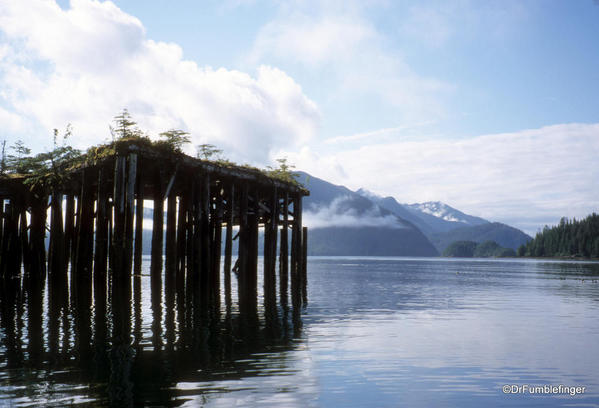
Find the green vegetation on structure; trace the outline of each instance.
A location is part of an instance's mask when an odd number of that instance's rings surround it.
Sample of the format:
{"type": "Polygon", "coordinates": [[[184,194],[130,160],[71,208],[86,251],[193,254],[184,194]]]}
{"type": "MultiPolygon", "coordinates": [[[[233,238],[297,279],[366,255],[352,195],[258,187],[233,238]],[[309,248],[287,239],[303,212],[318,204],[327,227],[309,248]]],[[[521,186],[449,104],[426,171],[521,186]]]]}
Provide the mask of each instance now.
{"type": "MultiPolygon", "coordinates": [[[[191,142],[188,132],[177,129],[173,129],[160,133],[158,140],[151,140],[149,136],[138,128],[126,108],[113,118],[114,126],[110,126],[112,141],[108,143],[90,147],[84,154],[66,143],[73,133],[69,124],[61,137],[58,130],[54,130],[52,150],[31,156],[31,150],[20,140],[9,148],[13,154],[6,154],[6,141],[2,142],[0,162],[0,178],[24,178],[24,183],[29,186],[31,190],[48,191],[59,184],[74,170],[84,165],[94,165],[105,158],[112,156],[119,152],[126,152],[129,147],[133,143],[142,148],[148,148],[168,154],[185,156],[182,150],[183,146],[191,142]]],[[[288,164],[285,159],[278,159],[279,165],[276,169],[270,167],[266,170],[247,165],[239,165],[221,157],[222,150],[218,149],[213,144],[203,144],[198,146],[197,158],[222,167],[244,169],[261,173],[269,177],[301,187],[300,183],[296,180],[292,171],[293,166],[288,164]]]]}
{"type": "Polygon", "coordinates": [[[599,215],[594,213],[582,220],[562,218],[557,226],[551,227],[545,226],[542,232],[538,233],[535,238],[518,249],[518,255],[522,256],[541,257],[576,257],[599,258],[599,215]]]}
{"type": "Polygon", "coordinates": [[[502,247],[494,241],[487,241],[480,243],[472,241],[455,241],[448,246],[443,253],[443,256],[448,257],[482,257],[512,257],[516,256],[516,252],[512,249],[502,247]]]}

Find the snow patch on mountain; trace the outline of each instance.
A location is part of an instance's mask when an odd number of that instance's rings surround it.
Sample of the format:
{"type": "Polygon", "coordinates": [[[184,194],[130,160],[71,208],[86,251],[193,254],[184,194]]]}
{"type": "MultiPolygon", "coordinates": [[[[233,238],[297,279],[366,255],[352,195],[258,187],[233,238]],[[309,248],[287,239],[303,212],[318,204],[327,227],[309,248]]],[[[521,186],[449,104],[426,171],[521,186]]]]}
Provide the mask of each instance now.
{"type": "Polygon", "coordinates": [[[405,205],[411,208],[447,221],[452,222],[458,222],[466,224],[471,224],[466,219],[460,218],[455,210],[447,205],[443,203],[439,202],[424,202],[426,203],[406,204],[405,205]]]}

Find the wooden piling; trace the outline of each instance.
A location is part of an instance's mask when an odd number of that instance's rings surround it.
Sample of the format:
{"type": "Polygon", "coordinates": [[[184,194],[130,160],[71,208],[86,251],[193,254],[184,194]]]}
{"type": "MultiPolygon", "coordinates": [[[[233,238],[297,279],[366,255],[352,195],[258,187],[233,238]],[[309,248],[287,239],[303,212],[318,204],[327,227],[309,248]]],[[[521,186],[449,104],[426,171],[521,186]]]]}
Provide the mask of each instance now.
{"type": "Polygon", "coordinates": [[[177,282],[183,282],[185,274],[186,260],[187,230],[187,220],[188,194],[184,192],[179,199],[178,205],[177,224],[177,235],[176,239],[177,245],[177,251],[176,255],[177,267],[177,282]]]}
{"type": "Polygon", "coordinates": [[[46,268],[46,255],[44,239],[45,239],[46,211],[47,196],[39,194],[42,196],[37,196],[38,198],[31,203],[30,237],[31,267],[31,273],[37,276],[45,276],[46,268]]]}
{"type": "Polygon", "coordinates": [[[109,169],[101,167],[98,172],[97,200],[96,211],[96,231],[95,240],[94,263],[94,280],[97,284],[101,281],[106,279],[107,265],[108,237],[108,195],[109,193],[108,174],[109,169]]]}
{"type": "Polygon", "coordinates": [[[264,271],[264,301],[266,310],[270,310],[276,306],[276,255],[277,233],[278,213],[277,209],[278,205],[278,200],[276,187],[274,187],[268,202],[270,213],[267,220],[264,224],[264,249],[263,253],[264,271]]]}
{"type": "Polygon", "coordinates": [[[134,259],[134,275],[141,275],[142,269],[143,236],[144,205],[144,183],[142,177],[137,177],[136,194],[135,223],[135,236],[134,259]]]}
{"type": "MultiPolygon", "coordinates": [[[[211,280],[211,252],[210,247],[211,241],[210,216],[210,178],[208,174],[205,174],[200,177],[200,203],[199,201],[200,209],[200,263],[200,284],[204,295],[208,295],[212,283],[211,280]]],[[[208,298],[208,296],[204,296],[204,300],[208,298]]]]}
{"type": "Polygon", "coordinates": [[[113,218],[111,231],[112,239],[110,254],[110,265],[113,272],[120,275],[123,274],[126,268],[124,263],[125,251],[124,235],[125,231],[125,206],[126,172],[126,158],[121,155],[117,155],[115,162],[113,193],[113,218]]]}
{"type": "Polygon", "coordinates": [[[287,306],[288,300],[288,247],[289,249],[288,240],[288,219],[289,207],[288,209],[289,200],[288,193],[284,192],[283,196],[282,211],[283,216],[280,241],[279,271],[280,277],[280,301],[283,306],[287,306]]]}
{"type": "Polygon", "coordinates": [[[304,304],[307,304],[308,297],[307,294],[307,265],[308,243],[308,228],[304,226],[302,234],[302,267],[301,272],[302,294],[302,300],[304,304]]]}
{"type": "Polygon", "coordinates": [[[69,269],[67,263],[71,263],[71,268],[73,268],[73,249],[75,240],[74,236],[75,232],[74,228],[75,224],[75,199],[73,194],[69,193],[66,196],[64,227],[64,236],[65,242],[64,246],[65,254],[65,269],[69,269]]]}
{"type": "Polygon", "coordinates": [[[63,279],[63,275],[65,271],[64,265],[65,261],[63,221],[63,212],[62,208],[63,194],[55,188],[52,195],[51,204],[51,216],[49,258],[50,271],[54,279],[63,279]]]}
{"type": "Polygon", "coordinates": [[[165,270],[167,275],[174,277],[177,265],[177,244],[176,240],[177,236],[177,227],[176,223],[177,211],[177,202],[176,195],[171,192],[167,199],[167,218],[166,237],[165,260],[165,270]]]}
{"type": "MultiPolygon", "coordinates": [[[[28,275],[30,271],[30,264],[31,260],[29,243],[28,232],[28,227],[27,212],[24,206],[21,210],[19,221],[20,222],[19,227],[20,231],[19,234],[21,242],[22,260],[24,275],[28,275]]],[[[66,270],[68,257],[65,255],[65,276],[66,274],[66,270]]]]}
{"type": "Polygon", "coordinates": [[[164,199],[162,187],[163,172],[161,170],[159,175],[156,179],[154,187],[154,198],[153,221],[152,235],[151,256],[151,273],[152,277],[159,276],[162,272],[162,268],[163,258],[162,260],[163,246],[164,220],[164,199]]]}
{"type": "Polygon", "coordinates": [[[232,253],[232,240],[234,217],[234,202],[235,188],[233,183],[229,183],[228,190],[226,208],[226,223],[225,246],[224,273],[225,299],[226,307],[230,310],[231,302],[231,275],[232,253]]]}
{"type": "Polygon", "coordinates": [[[127,166],[128,170],[126,180],[125,205],[125,220],[124,243],[125,258],[123,263],[125,269],[125,273],[128,277],[131,275],[133,250],[133,232],[135,208],[135,194],[137,186],[138,162],[138,157],[136,153],[129,153],[127,160],[127,166]]]}
{"type": "Polygon", "coordinates": [[[240,308],[246,306],[247,301],[246,297],[247,289],[248,261],[248,241],[249,237],[248,226],[248,186],[245,182],[241,187],[239,210],[239,228],[238,261],[238,295],[240,308]]]}
{"type": "Polygon", "coordinates": [[[247,310],[252,317],[257,309],[257,286],[258,254],[258,245],[259,229],[257,209],[257,200],[254,195],[254,205],[253,212],[248,214],[247,237],[247,257],[246,264],[247,266],[245,288],[245,295],[248,308],[247,310]]]}
{"type": "Polygon", "coordinates": [[[220,276],[222,240],[222,214],[223,208],[222,201],[221,186],[220,184],[216,186],[216,190],[214,194],[214,205],[211,209],[210,223],[211,237],[212,238],[210,243],[211,247],[210,255],[211,267],[211,288],[210,286],[211,297],[216,311],[220,302],[220,276]]]}
{"type": "Polygon", "coordinates": [[[93,251],[94,227],[93,228],[94,210],[93,175],[92,169],[83,169],[82,175],[81,192],[80,198],[81,206],[80,219],[78,223],[77,238],[77,261],[75,274],[79,275],[85,275],[86,279],[90,276],[92,271],[93,251]]]}
{"type": "Polygon", "coordinates": [[[293,215],[294,217],[292,227],[291,258],[291,287],[292,303],[294,308],[297,308],[301,306],[301,284],[300,280],[301,262],[301,196],[297,195],[293,198],[293,215]]]}

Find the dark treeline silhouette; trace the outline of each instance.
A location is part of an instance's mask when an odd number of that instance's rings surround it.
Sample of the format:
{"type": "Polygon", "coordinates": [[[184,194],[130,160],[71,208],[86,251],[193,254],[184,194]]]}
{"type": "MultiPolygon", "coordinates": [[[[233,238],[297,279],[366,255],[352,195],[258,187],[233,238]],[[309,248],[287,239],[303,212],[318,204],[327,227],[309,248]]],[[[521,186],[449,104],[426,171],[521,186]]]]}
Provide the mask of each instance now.
{"type": "Polygon", "coordinates": [[[593,258],[599,258],[599,215],[594,213],[582,220],[562,218],[557,226],[551,227],[545,226],[542,232],[537,233],[536,237],[518,249],[518,256],[547,257],[554,257],[571,256],[593,258]]]}

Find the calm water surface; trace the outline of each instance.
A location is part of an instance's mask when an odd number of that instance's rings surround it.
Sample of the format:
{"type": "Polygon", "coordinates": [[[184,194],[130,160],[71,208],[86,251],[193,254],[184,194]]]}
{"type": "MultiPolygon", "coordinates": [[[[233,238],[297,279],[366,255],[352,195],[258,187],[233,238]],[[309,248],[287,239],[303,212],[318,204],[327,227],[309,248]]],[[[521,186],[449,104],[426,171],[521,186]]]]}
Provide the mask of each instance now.
{"type": "Polygon", "coordinates": [[[7,288],[3,289],[2,323],[0,331],[0,406],[106,406],[119,395],[135,406],[201,406],[428,407],[599,407],[599,263],[516,260],[464,260],[392,258],[309,258],[309,303],[302,312],[301,325],[280,310],[275,325],[266,323],[261,308],[256,326],[242,323],[234,304],[229,315],[223,307],[218,319],[208,317],[197,325],[186,323],[189,312],[176,296],[151,297],[149,275],[141,277],[141,297],[128,316],[131,330],[123,344],[114,344],[115,321],[111,306],[93,305],[89,314],[81,313],[71,302],[55,313],[57,297],[49,286],[39,289],[42,301],[39,306],[24,289],[13,302],[7,300],[7,288]],[[560,386],[586,386],[582,395],[503,394],[503,385],[560,386]]]}

